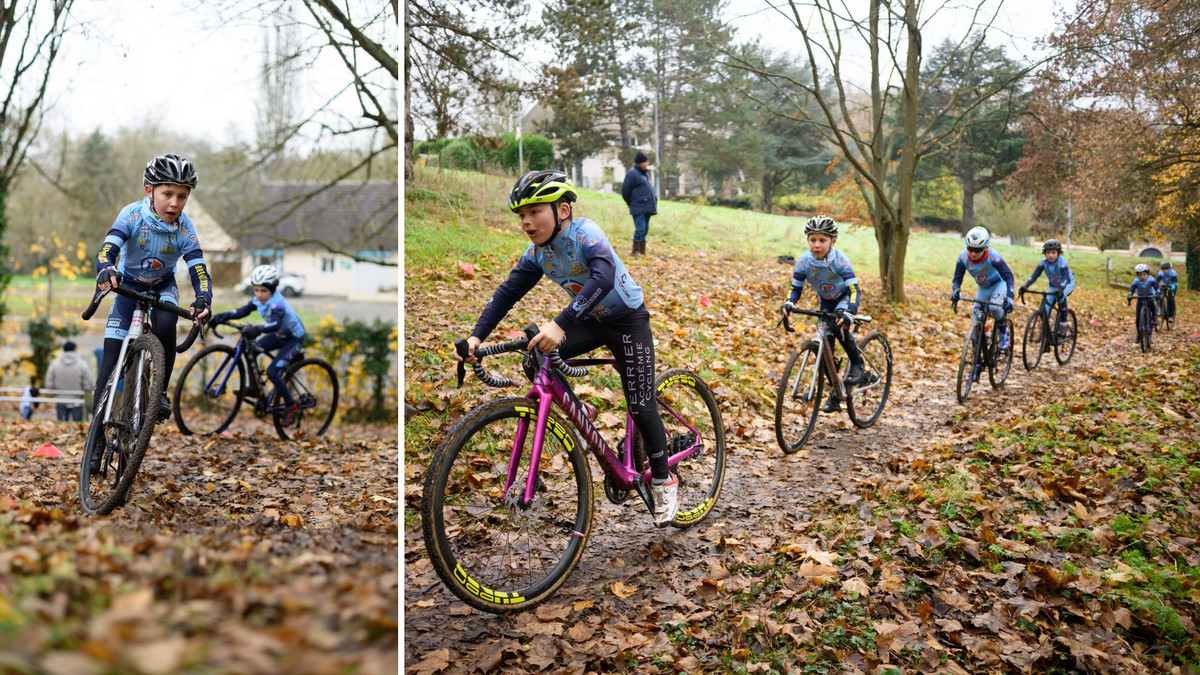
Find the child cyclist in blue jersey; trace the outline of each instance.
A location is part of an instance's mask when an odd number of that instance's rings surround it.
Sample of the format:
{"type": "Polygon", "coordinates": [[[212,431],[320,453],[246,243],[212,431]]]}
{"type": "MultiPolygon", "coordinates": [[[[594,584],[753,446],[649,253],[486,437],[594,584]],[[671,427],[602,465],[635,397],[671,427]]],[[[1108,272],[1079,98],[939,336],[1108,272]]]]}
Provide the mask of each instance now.
{"type": "Polygon", "coordinates": [[[973,227],[965,237],[966,250],[959,254],[952,282],[952,301],[959,301],[964,273],[969,273],[978,285],[976,300],[989,302],[999,306],[974,305],[973,316],[981,319],[984,306],[993,317],[1000,332],[998,348],[1004,350],[1009,348],[1011,337],[1008,333],[1004,320],[1006,313],[1012,310],[1012,301],[1016,290],[1014,277],[1010,269],[999,254],[989,250],[990,234],[984,227],[973,227]]]}
{"type": "Polygon", "coordinates": [[[256,345],[263,350],[277,350],[277,355],[265,372],[282,398],[283,410],[280,421],[281,426],[291,426],[297,420],[299,407],[283,379],[285,368],[299,354],[306,331],[303,323],[279,291],[279,272],[273,265],[259,265],[252,270],[250,277],[254,298],[242,307],[214,315],[209,323],[215,325],[234,319],[240,319],[257,310],[266,322],[262,325],[245,327],[241,335],[248,340],[256,340],[256,345]]]}
{"type": "MultiPolygon", "coordinates": [[[[792,290],[784,306],[790,310],[800,298],[806,281],[813,287],[819,299],[821,311],[838,313],[840,319],[828,325],[832,333],[842,345],[851,363],[844,381],[852,386],[861,380],[864,368],[861,356],[851,332],[853,325],[851,317],[857,311],[861,296],[859,286],[850,262],[842,252],[834,249],[838,234],[837,224],[829,216],[817,215],[806,222],[805,230],[809,251],[800,256],[796,263],[791,282],[792,290]]],[[[840,411],[840,402],[835,388],[831,387],[830,396],[822,410],[827,413],[840,411]]]]}
{"type": "Polygon", "coordinates": [[[1165,307],[1166,317],[1171,318],[1175,317],[1175,294],[1177,290],[1178,278],[1177,272],[1173,271],[1170,261],[1163,261],[1160,265],[1161,270],[1156,276],[1160,292],[1165,294],[1165,307]]]}
{"type": "Polygon", "coordinates": [[[1156,310],[1154,300],[1160,288],[1157,279],[1150,276],[1148,264],[1138,264],[1135,268],[1135,278],[1131,283],[1127,297],[1127,306],[1135,296],[1138,301],[1136,312],[1140,312],[1143,305],[1148,306],[1151,325],[1155,322],[1156,310]]]}
{"type": "Polygon", "coordinates": [[[1062,245],[1056,239],[1045,240],[1042,249],[1045,258],[1040,261],[1029,279],[1019,288],[1022,293],[1027,290],[1044,271],[1048,281],[1050,294],[1043,296],[1044,310],[1053,321],[1052,309],[1056,301],[1059,306],[1059,321],[1055,329],[1059,336],[1065,336],[1069,330],[1067,319],[1067,298],[1075,288],[1075,280],[1073,272],[1068,266],[1066,258],[1062,256],[1062,245]]]}
{"type": "MultiPolygon", "coordinates": [[[[212,294],[210,277],[195,229],[184,209],[191,191],[197,186],[198,176],[192,163],[176,154],[169,153],[154,158],[146,166],[143,176],[145,197],[121,210],[109,231],[95,259],[98,290],[106,290],[111,286],[124,285],[134,290],[157,295],[160,301],[178,305],[179,293],[175,279],[176,264],[181,257],[187,266],[195,295],[191,308],[194,322],[207,320],[212,294]]],[[[136,303],[125,296],[117,296],[112,305],[106,326],[103,355],[97,372],[94,399],[97,403],[119,355],[122,342],[128,333],[136,303]]],[[[176,355],[176,314],[160,313],[154,316],[153,333],[164,346],[164,392],[171,377],[176,355]]],[[[164,393],[159,408],[159,422],[170,417],[170,402],[164,393]]],[[[97,470],[101,454],[95,453],[97,470]]]]}
{"type": "Polygon", "coordinates": [[[508,208],[517,215],[520,227],[532,242],[484,308],[469,339],[468,362],[477,363],[474,351],[508,312],[544,275],[564,288],[573,300],[554,318],[542,324],[529,345],[547,353],[557,347],[564,358],[572,358],[601,346],[608,347],[617,363],[627,407],[646,444],[652,472],[651,492],[654,500],[654,523],[661,528],[674,521],[678,507],[678,478],[668,469],[665,428],[658,412],[654,389],[654,343],[648,313],[640,286],[634,281],[599,226],[588,219],[573,216],[572,203],[577,200],[577,190],[562,171],[531,171],[517,181],[508,195],[508,208]]]}

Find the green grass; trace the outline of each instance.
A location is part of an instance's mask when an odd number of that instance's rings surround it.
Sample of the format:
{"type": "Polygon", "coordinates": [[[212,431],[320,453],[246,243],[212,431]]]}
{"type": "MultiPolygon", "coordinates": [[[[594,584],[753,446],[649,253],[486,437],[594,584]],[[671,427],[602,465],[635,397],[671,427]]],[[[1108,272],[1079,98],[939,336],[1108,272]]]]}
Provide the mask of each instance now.
{"type": "MultiPolygon", "coordinates": [[[[461,261],[503,275],[529,243],[506,208],[506,196],[514,178],[448,170],[444,172],[418,167],[415,186],[406,190],[404,242],[406,269],[428,268],[448,271],[461,261]]],[[[803,236],[804,219],[729,208],[660,201],[658,215],[652,218],[648,245],[651,254],[657,247],[703,251],[713,255],[773,264],[776,255],[799,255],[808,249],[803,236]]],[[[910,239],[906,261],[906,283],[949,286],[957,254],[963,250],[961,239],[914,231],[910,239]]],[[[574,214],[594,220],[609,236],[620,255],[626,251],[622,242],[632,241],[633,226],[626,207],[619,194],[582,190],[574,214]]],[[[1106,288],[1106,259],[1111,257],[1115,280],[1128,283],[1137,260],[1133,256],[1077,251],[1068,254],[1079,287],[1106,288]]],[[[872,228],[843,223],[837,245],[850,259],[861,277],[878,279],[878,249],[872,228]]],[[[1011,266],[1019,284],[1024,282],[1042,256],[1039,248],[1001,245],[997,249],[1011,266]]],[[[421,287],[420,281],[410,277],[407,283],[421,287]]]]}

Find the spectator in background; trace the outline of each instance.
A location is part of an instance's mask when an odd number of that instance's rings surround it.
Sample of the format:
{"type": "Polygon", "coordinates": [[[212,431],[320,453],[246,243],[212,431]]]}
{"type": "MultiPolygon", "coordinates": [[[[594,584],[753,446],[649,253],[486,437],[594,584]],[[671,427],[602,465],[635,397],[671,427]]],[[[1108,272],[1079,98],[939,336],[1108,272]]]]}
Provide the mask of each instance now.
{"type": "Polygon", "coordinates": [[[632,257],[638,257],[646,254],[646,238],[648,231],[650,216],[657,214],[657,199],[653,186],[648,177],[648,157],[639,150],[635,156],[634,165],[626,174],[621,191],[623,199],[627,204],[634,223],[635,230],[633,240],[632,257]]]}
{"type": "MultiPolygon", "coordinates": [[[[46,375],[45,388],[53,390],[81,390],[85,392],[91,392],[94,386],[94,378],[86,362],[80,359],[76,351],[76,344],[72,341],[67,341],[63,346],[62,354],[50,365],[46,375]]],[[[83,404],[57,403],[57,420],[62,421],[83,421],[83,404]]]]}
{"type": "Polygon", "coordinates": [[[34,408],[38,407],[38,402],[32,400],[39,396],[39,391],[35,384],[34,377],[31,376],[29,385],[23,389],[19,403],[20,419],[27,420],[31,419],[34,408]]]}

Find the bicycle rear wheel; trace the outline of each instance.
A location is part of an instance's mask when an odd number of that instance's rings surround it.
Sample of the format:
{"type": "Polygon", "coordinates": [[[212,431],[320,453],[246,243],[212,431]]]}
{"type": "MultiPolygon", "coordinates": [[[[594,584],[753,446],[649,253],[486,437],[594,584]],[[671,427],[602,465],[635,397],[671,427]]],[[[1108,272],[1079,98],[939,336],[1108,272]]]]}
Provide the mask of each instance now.
{"type": "MultiPolygon", "coordinates": [[[[284,381],[300,410],[293,425],[284,427],[282,414],[277,412],[274,416],[274,423],[278,436],[284,440],[320,436],[326,432],[337,411],[339,388],[337,377],[332,367],[320,358],[306,358],[289,366],[284,376],[284,381]]],[[[271,405],[281,405],[281,398],[276,394],[271,405]]]]}
{"type": "Polygon", "coordinates": [[[777,391],[775,411],[775,426],[777,441],[784,454],[794,453],[802,447],[815,429],[824,382],[820,374],[818,359],[818,342],[808,339],[789,359],[784,368],[777,391]]]}
{"type": "Polygon", "coordinates": [[[1071,359],[1074,353],[1076,347],[1077,333],[1077,322],[1075,314],[1073,310],[1069,309],[1065,311],[1067,319],[1066,323],[1068,327],[1066,335],[1062,336],[1055,345],[1055,355],[1057,362],[1061,365],[1067,364],[1071,359]]]}
{"type": "Polygon", "coordinates": [[[687,527],[702,521],[711,511],[721,491],[726,459],[723,421],[714,395],[699,376],[685,369],[678,368],[665,371],[656,379],[655,388],[659,411],[666,430],[668,458],[698,443],[698,450],[672,467],[679,480],[677,516],[671,524],[676,527],[687,527]]]}
{"type": "Polygon", "coordinates": [[[1003,327],[1009,338],[1009,345],[1004,349],[999,349],[1000,332],[999,328],[994,328],[991,348],[993,357],[988,369],[989,379],[993,388],[1003,387],[1011,368],[1011,363],[1013,358],[1014,330],[1013,322],[1006,317],[1003,321],[1003,327]]]}
{"type": "Polygon", "coordinates": [[[875,423],[884,408],[889,394],[892,377],[892,354],[885,336],[880,331],[870,333],[858,342],[858,347],[864,362],[863,378],[857,387],[850,390],[847,397],[847,412],[853,424],[861,428],[866,428],[875,423]]]}
{"type": "Polygon", "coordinates": [[[141,465],[157,420],[159,403],[163,393],[165,369],[163,347],[153,335],[143,335],[129,343],[112,410],[107,422],[103,421],[103,403],[108,397],[107,388],[102,395],[86,441],[80,472],[80,504],[86,513],[104,516],[127,501],[133,481],[141,465]],[[90,470],[93,458],[99,455],[99,472],[93,475],[90,470]]]}
{"type": "Polygon", "coordinates": [[[1022,348],[1022,361],[1026,370],[1032,370],[1037,368],[1045,350],[1045,342],[1049,337],[1046,332],[1041,309],[1030,314],[1024,334],[1022,348]]]}
{"type": "Polygon", "coordinates": [[[426,550],[439,577],[456,596],[472,607],[497,614],[527,609],[545,600],[561,586],[580,558],[590,530],[593,513],[593,486],[584,447],[570,426],[553,410],[548,417],[538,472],[537,487],[531,503],[523,503],[537,415],[536,404],[520,397],[492,401],[472,410],[452,428],[427,468],[422,499],[422,526],[426,550]],[[519,465],[513,468],[515,482],[505,494],[505,483],[514,446],[518,441],[519,465]]]}
{"type": "Polygon", "coordinates": [[[174,417],[177,426],[184,435],[210,435],[219,433],[227,428],[235,418],[244,399],[246,378],[245,367],[241,360],[236,358],[234,348],[223,344],[213,344],[204,348],[188,361],[176,383],[172,404],[174,417]]]}
{"type": "Polygon", "coordinates": [[[965,341],[960,360],[957,378],[956,392],[957,400],[960,404],[964,403],[969,395],[975,376],[975,365],[979,355],[979,336],[982,332],[982,323],[973,323],[965,341]]]}

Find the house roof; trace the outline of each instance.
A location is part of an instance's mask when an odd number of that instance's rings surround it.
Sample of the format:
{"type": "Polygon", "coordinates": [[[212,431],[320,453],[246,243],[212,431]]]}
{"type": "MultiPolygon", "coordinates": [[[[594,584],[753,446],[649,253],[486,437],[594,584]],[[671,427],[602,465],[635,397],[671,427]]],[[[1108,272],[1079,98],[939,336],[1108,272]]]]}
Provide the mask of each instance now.
{"type": "Polygon", "coordinates": [[[345,181],[329,185],[323,182],[288,183],[271,182],[261,185],[261,212],[254,216],[245,234],[238,238],[243,250],[262,248],[286,248],[321,249],[323,244],[349,252],[398,250],[398,185],[392,182],[345,181]]]}

